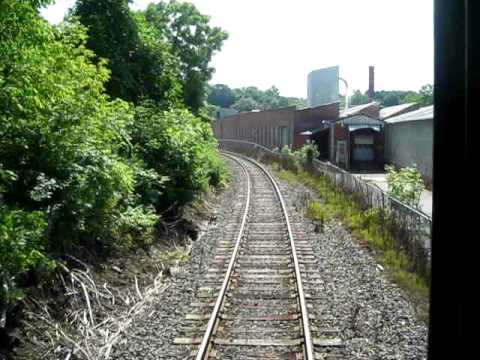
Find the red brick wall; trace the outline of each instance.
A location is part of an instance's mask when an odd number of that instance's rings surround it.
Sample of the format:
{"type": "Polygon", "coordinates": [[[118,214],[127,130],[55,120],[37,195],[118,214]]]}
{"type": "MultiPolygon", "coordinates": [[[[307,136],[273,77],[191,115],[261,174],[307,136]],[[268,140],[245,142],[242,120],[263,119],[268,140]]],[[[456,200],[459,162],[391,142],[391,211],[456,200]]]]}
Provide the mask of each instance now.
{"type": "Polygon", "coordinates": [[[348,135],[349,133],[347,125],[345,125],[343,126],[337,123],[334,127],[334,140],[346,140],[348,139],[348,135]]]}
{"type": "Polygon", "coordinates": [[[249,112],[241,113],[228,117],[216,122],[216,129],[215,134],[217,138],[236,139],[254,142],[271,148],[278,147],[280,142],[279,135],[279,127],[288,127],[290,137],[288,142],[293,143],[293,130],[295,115],[295,107],[255,112],[249,112]],[[223,131],[219,131],[222,126],[223,131]]]}
{"type": "Polygon", "coordinates": [[[281,126],[288,126],[290,133],[290,139],[293,143],[293,148],[297,149],[303,145],[310,136],[299,135],[301,132],[312,129],[322,127],[322,120],[333,121],[338,120],[339,114],[339,102],[302,110],[297,110],[293,107],[257,112],[249,112],[241,113],[219,120],[214,123],[214,131],[217,138],[233,139],[237,139],[255,142],[261,144],[270,148],[279,147],[278,128],[281,126]]]}
{"type": "Polygon", "coordinates": [[[331,120],[329,121],[337,120],[339,116],[339,107],[340,103],[336,102],[338,103],[334,103],[323,105],[313,108],[301,110],[296,111],[295,118],[295,133],[299,133],[308,130],[321,127],[322,120],[331,120]]]}
{"type": "Polygon", "coordinates": [[[310,137],[301,136],[300,133],[304,131],[319,128],[323,126],[322,121],[334,121],[338,119],[339,115],[339,102],[333,103],[296,111],[295,118],[295,124],[294,131],[295,135],[294,140],[294,150],[302,147],[310,137]]]}

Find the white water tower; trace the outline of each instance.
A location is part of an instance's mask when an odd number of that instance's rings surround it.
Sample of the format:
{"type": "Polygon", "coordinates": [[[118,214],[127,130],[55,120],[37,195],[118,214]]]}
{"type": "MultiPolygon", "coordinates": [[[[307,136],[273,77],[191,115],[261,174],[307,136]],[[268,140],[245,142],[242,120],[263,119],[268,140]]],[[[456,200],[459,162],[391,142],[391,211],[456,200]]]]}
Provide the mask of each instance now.
{"type": "Polygon", "coordinates": [[[338,101],[339,99],[339,65],[331,67],[320,69],[310,72],[308,75],[307,102],[309,107],[313,107],[338,101]]]}

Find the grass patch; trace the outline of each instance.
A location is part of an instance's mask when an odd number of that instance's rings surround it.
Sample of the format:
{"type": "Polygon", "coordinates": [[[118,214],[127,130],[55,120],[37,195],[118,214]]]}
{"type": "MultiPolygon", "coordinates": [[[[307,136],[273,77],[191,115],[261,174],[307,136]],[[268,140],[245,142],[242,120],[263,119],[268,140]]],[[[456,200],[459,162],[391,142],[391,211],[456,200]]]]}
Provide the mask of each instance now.
{"type": "Polygon", "coordinates": [[[296,174],[290,171],[281,169],[280,164],[274,164],[273,168],[277,176],[293,185],[302,184],[316,191],[320,200],[311,200],[307,206],[306,216],[316,221],[325,222],[335,219],[340,219],[357,240],[367,244],[374,249],[376,260],[391,272],[393,280],[403,289],[409,293],[418,307],[417,311],[420,319],[428,322],[428,296],[429,292],[428,279],[410,270],[412,266],[406,254],[401,250],[396,249],[393,235],[388,231],[388,227],[381,225],[385,222],[379,209],[364,209],[355,201],[354,194],[348,194],[335,188],[328,178],[313,175],[301,170],[296,174]]]}
{"type": "Polygon", "coordinates": [[[167,267],[177,266],[181,266],[185,264],[188,260],[191,246],[179,246],[174,248],[175,249],[161,253],[159,257],[163,265],[167,267]]]}

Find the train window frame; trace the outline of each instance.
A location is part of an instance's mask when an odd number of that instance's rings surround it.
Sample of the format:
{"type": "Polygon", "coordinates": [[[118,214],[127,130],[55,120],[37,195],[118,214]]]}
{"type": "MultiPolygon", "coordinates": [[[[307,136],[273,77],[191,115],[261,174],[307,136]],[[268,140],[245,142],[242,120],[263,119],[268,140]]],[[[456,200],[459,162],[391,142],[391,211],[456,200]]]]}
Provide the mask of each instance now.
{"type": "Polygon", "coordinates": [[[468,268],[475,264],[474,251],[465,251],[463,242],[451,240],[469,236],[467,231],[473,229],[475,211],[462,211],[465,207],[465,200],[470,199],[472,194],[474,176],[463,176],[452,169],[470,169],[474,161],[472,154],[473,137],[476,133],[473,128],[473,120],[478,111],[472,94],[480,82],[479,55],[479,47],[474,45],[480,42],[479,22],[474,20],[480,13],[480,2],[471,0],[434,0],[434,105],[433,192],[431,284],[428,347],[428,359],[447,358],[469,358],[470,349],[475,332],[466,332],[466,319],[473,320],[473,312],[466,308],[467,298],[471,298],[474,271],[468,268]]]}

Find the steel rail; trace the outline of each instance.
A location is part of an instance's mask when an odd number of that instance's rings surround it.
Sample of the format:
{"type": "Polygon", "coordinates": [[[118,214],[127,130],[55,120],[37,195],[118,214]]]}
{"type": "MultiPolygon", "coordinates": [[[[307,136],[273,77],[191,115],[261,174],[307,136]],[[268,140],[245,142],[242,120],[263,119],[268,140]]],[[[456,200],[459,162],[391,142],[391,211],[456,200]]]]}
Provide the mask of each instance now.
{"type": "Polygon", "coordinates": [[[217,321],[219,312],[224,300],[227,287],[230,280],[240,246],[240,244],[248,213],[250,203],[251,191],[251,183],[250,176],[246,168],[238,159],[230,155],[224,154],[239,164],[245,173],[247,180],[247,198],[241,224],[234,248],[225,277],[207,326],[196,356],[196,360],[203,360],[208,350],[208,346],[216,323],[217,321]]]}
{"type": "MultiPolygon", "coordinates": [[[[297,289],[301,311],[305,350],[305,360],[314,360],[314,356],[313,343],[309,323],[309,318],[302,281],[296,249],[288,215],[283,197],[277,184],[273,177],[270,174],[263,166],[256,161],[242,155],[222,150],[221,152],[233,158],[238,157],[252,163],[263,171],[274,187],[282,208],[286,224],[287,224],[288,234],[290,242],[296,277],[297,289]]],[[[202,359],[197,357],[197,360],[202,359]]]]}

